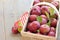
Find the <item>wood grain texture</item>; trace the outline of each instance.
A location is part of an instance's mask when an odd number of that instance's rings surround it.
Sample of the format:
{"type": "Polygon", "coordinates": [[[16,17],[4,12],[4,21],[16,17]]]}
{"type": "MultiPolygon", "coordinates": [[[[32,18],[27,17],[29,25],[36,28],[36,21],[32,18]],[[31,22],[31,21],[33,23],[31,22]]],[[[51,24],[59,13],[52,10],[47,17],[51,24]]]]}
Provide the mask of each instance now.
{"type": "Polygon", "coordinates": [[[0,0],[0,40],[5,40],[5,35],[4,24],[3,12],[3,0],[0,0]]]}
{"type": "Polygon", "coordinates": [[[29,10],[30,5],[31,7],[31,2],[33,1],[25,0],[4,0],[4,12],[5,24],[5,36],[6,40],[20,40],[20,34],[14,35],[11,33],[11,29],[15,21],[20,18],[20,14],[21,16],[25,11],[29,10]]]}
{"type": "MultiPolygon", "coordinates": [[[[33,0],[0,0],[0,40],[22,40],[19,38],[21,38],[20,34],[15,35],[11,33],[11,29],[15,21],[20,18],[21,15],[26,11],[28,11],[32,4],[31,5],[32,1],[33,0]]],[[[29,38],[27,38],[27,40],[29,40],[29,38]]],[[[58,34],[58,36],[59,36],[59,35],[58,34]]],[[[23,38],[23,37],[22,36],[22,38],[23,38]]],[[[25,39],[25,40],[26,40],[26,39],[25,39]]]]}

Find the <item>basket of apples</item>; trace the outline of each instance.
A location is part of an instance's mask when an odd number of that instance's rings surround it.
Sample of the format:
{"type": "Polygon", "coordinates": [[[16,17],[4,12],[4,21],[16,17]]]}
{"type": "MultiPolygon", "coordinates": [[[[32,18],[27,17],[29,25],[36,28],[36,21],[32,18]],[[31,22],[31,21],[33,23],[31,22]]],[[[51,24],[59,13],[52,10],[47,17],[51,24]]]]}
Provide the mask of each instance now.
{"type": "Polygon", "coordinates": [[[57,38],[58,29],[59,19],[59,13],[55,6],[50,3],[45,2],[41,2],[39,3],[38,3],[33,6],[32,7],[29,12],[29,16],[26,21],[24,26],[23,27],[22,32],[21,30],[22,40],[56,40],[57,38]]]}

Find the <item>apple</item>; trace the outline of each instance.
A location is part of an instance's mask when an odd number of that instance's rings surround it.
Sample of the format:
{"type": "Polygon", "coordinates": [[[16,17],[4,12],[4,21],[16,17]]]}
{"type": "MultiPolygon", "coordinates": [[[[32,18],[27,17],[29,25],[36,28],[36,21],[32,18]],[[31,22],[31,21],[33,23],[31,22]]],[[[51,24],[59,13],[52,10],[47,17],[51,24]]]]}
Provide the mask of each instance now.
{"type": "Polygon", "coordinates": [[[56,32],[56,29],[53,27],[51,27],[50,31],[56,32]]]}
{"type": "Polygon", "coordinates": [[[33,15],[40,15],[41,14],[40,7],[38,6],[36,6],[32,8],[30,14],[33,15]]]}
{"type": "Polygon", "coordinates": [[[42,24],[44,25],[41,25],[39,29],[42,34],[46,34],[50,31],[50,27],[46,24],[42,24]]]}
{"type": "Polygon", "coordinates": [[[21,24],[20,20],[19,20],[14,23],[14,27],[17,27],[18,28],[18,32],[21,32],[22,28],[22,22],[21,24]]]}
{"type": "Polygon", "coordinates": [[[55,1],[51,2],[55,7],[59,9],[59,2],[58,1],[55,1]]]}
{"type": "Polygon", "coordinates": [[[41,19],[43,20],[39,23],[42,25],[42,24],[46,24],[47,22],[48,21],[44,18],[41,19]]]}
{"type": "Polygon", "coordinates": [[[57,20],[54,18],[52,18],[51,21],[51,25],[52,27],[56,27],[57,23],[57,20]]]}
{"type": "Polygon", "coordinates": [[[45,12],[45,11],[49,13],[49,7],[47,6],[41,6],[41,13],[45,15],[46,15],[45,12]]]}
{"type": "Polygon", "coordinates": [[[31,21],[36,21],[37,15],[30,15],[29,20],[29,21],[33,22],[31,21]]]}
{"type": "Polygon", "coordinates": [[[40,0],[34,0],[33,6],[34,5],[40,2],[40,0]]]}
{"type": "Polygon", "coordinates": [[[52,31],[51,30],[48,34],[48,36],[53,36],[54,38],[56,33],[52,31]]]}
{"type": "Polygon", "coordinates": [[[16,27],[12,27],[12,32],[13,34],[17,34],[18,32],[18,28],[16,27]]]}
{"type": "Polygon", "coordinates": [[[38,21],[34,21],[28,25],[27,28],[29,31],[33,32],[37,32],[37,30],[40,26],[40,23],[38,21]]]}
{"type": "Polygon", "coordinates": [[[48,19],[46,15],[45,15],[40,15],[41,17],[46,19],[47,21],[48,19]]]}

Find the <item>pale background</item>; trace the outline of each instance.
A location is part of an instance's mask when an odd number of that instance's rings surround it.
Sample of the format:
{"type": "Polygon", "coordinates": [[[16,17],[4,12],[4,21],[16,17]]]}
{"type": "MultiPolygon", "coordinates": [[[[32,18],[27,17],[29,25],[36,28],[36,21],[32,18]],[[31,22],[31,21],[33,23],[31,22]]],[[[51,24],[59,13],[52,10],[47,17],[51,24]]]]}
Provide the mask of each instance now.
{"type": "MultiPolygon", "coordinates": [[[[20,34],[14,35],[11,33],[11,28],[16,20],[18,19],[20,15],[21,15],[25,12],[24,11],[30,10],[29,9],[31,6],[32,0],[0,0],[0,40],[20,40],[20,34]]],[[[58,36],[60,36],[60,34],[59,34],[58,36]]],[[[60,40],[60,37],[57,38],[59,38],[60,40]]],[[[60,30],[59,32],[60,33],[60,30]]]]}

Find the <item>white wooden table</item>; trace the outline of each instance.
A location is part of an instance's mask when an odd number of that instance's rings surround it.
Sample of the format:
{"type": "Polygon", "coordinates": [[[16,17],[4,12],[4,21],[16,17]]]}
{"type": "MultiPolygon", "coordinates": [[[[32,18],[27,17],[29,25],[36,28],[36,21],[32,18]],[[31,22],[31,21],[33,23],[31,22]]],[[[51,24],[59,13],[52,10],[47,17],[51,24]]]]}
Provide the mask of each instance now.
{"type": "Polygon", "coordinates": [[[11,29],[14,23],[19,17],[21,15],[22,15],[23,12],[29,10],[29,9],[31,5],[32,0],[0,0],[0,40],[20,40],[20,34],[14,35],[11,33],[11,29]]]}
{"type": "Polygon", "coordinates": [[[11,33],[11,29],[14,23],[19,17],[19,16],[23,14],[23,12],[29,10],[29,8],[31,5],[32,0],[0,0],[0,40],[20,40],[20,34],[14,35],[11,33]]]}

